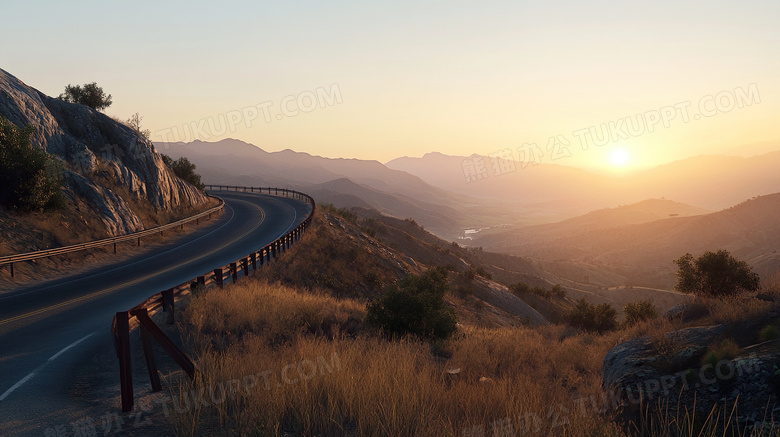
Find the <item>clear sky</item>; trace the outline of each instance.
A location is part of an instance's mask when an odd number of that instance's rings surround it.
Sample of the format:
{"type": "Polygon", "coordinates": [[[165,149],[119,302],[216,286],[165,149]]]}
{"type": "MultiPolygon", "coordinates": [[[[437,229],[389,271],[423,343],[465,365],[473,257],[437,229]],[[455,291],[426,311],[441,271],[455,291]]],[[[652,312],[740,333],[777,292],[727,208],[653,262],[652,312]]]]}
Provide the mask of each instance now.
{"type": "Polygon", "coordinates": [[[405,155],[417,157],[432,150],[457,155],[486,154],[508,149],[516,156],[524,144],[536,144],[544,154],[541,161],[582,166],[625,163],[646,166],[699,154],[753,155],[780,148],[777,126],[780,112],[780,1],[592,1],[562,2],[480,1],[182,2],[29,1],[3,0],[0,4],[0,67],[49,95],[58,95],[66,85],[95,81],[113,96],[114,104],[105,112],[124,119],[139,111],[154,141],[237,138],[271,151],[289,148],[323,156],[386,160],[405,155]],[[609,137],[599,142],[602,126],[609,137]],[[547,149],[550,137],[558,140],[547,149]]]}

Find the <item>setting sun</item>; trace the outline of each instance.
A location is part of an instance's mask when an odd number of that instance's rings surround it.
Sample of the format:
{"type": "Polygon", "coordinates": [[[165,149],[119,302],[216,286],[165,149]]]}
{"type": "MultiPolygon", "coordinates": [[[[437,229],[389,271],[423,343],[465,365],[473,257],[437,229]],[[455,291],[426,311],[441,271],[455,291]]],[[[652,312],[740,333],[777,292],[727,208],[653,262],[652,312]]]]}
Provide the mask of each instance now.
{"type": "Polygon", "coordinates": [[[616,149],[611,151],[609,157],[610,162],[613,166],[618,167],[623,167],[627,165],[630,161],[630,157],[627,151],[623,149],[616,149]]]}

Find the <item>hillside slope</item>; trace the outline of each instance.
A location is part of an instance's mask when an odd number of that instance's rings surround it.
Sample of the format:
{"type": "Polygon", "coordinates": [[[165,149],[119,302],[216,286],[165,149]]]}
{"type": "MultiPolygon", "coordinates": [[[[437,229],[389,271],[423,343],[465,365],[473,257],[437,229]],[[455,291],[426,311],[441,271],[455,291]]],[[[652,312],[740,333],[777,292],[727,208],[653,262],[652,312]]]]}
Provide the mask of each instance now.
{"type": "MultiPolygon", "coordinates": [[[[296,246],[296,250],[287,253],[263,273],[268,279],[297,287],[322,290],[336,296],[370,300],[377,296],[384,287],[395,283],[409,274],[419,274],[431,267],[446,266],[450,272],[449,279],[452,291],[446,295],[446,302],[456,310],[462,322],[480,326],[490,327],[526,324],[545,325],[568,305],[566,300],[538,310],[510,292],[506,286],[484,277],[469,277],[465,273],[480,262],[474,252],[446,242],[427,232],[411,220],[401,220],[384,216],[372,210],[344,210],[326,206],[318,209],[312,230],[296,246]]],[[[515,275],[534,279],[539,283],[546,283],[538,276],[539,272],[518,257],[506,265],[514,270],[506,269],[515,275]]],[[[493,267],[477,265],[488,270],[493,267]]]]}

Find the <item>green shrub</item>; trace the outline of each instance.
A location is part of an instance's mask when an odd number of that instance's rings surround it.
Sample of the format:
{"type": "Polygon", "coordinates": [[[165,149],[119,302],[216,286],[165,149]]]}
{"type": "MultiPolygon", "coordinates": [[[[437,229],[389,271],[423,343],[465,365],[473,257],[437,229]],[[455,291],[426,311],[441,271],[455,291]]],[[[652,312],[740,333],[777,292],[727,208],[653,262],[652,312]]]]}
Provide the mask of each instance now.
{"type": "Polygon", "coordinates": [[[492,278],[492,274],[483,267],[482,268],[481,266],[476,268],[476,274],[486,279],[491,280],[492,278]]]}
{"type": "Polygon", "coordinates": [[[378,299],[367,306],[366,324],[381,329],[384,333],[396,338],[412,335],[425,339],[445,339],[451,337],[456,331],[457,318],[453,310],[446,306],[443,300],[444,295],[448,289],[447,277],[448,271],[442,267],[428,269],[423,275],[409,275],[401,281],[400,285],[386,288],[378,299]]]}
{"type": "Polygon", "coordinates": [[[613,330],[617,328],[617,311],[607,303],[596,305],[592,305],[583,298],[577,301],[575,308],[568,312],[565,317],[568,323],[573,326],[578,327],[587,331],[594,331],[600,333],[613,330]]]}
{"type": "Polygon", "coordinates": [[[719,362],[723,360],[730,360],[736,357],[739,353],[740,349],[736,342],[730,339],[725,339],[718,345],[710,348],[703,358],[703,364],[709,364],[714,367],[719,362]]]}
{"type": "Polygon", "coordinates": [[[167,155],[161,154],[162,158],[166,165],[171,168],[176,176],[194,186],[200,190],[204,190],[205,186],[201,181],[201,177],[195,171],[196,165],[192,163],[185,157],[181,157],[177,160],[174,160],[167,155]]]}
{"type": "Polygon", "coordinates": [[[530,291],[530,288],[527,283],[519,282],[514,284],[510,285],[509,289],[514,293],[517,294],[526,293],[530,291]]]}
{"type": "Polygon", "coordinates": [[[630,327],[642,321],[654,319],[658,317],[658,313],[653,304],[651,299],[647,299],[625,305],[623,309],[625,314],[624,327],[630,327]]]}
{"type": "Polygon", "coordinates": [[[477,270],[472,267],[468,269],[461,273],[461,275],[466,282],[469,283],[473,282],[476,278],[477,274],[477,270]]]}
{"type": "Polygon", "coordinates": [[[36,148],[31,144],[30,138],[34,130],[29,126],[21,129],[0,115],[0,201],[3,205],[24,211],[38,211],[58,207],[62,201],[61,187],[63,182],[60,162],[44,151],[36,148]]]}
{"type": "Polygon", "coordinates": [[[559,284],[555,284],[550,291],[551,295],[559,298],[563,298],[566,296],[565,289],[559,284]]]}
{"type": "Polygon", "coordinates": [[[678,266],[676,290],[685,293],[713,296],[723,296],[732,295],[744,291],[751,291],[758,290],[760,286],[760,278],[745,261],[738,260],[725,250],[719,250],[715,252],[707,251],[695,260],[689,252],[675,261],[678,266]]]}
{"type": "Polygon", "coordinates": [[[778,335],[777,329],[772,325],[768,325],[761,330],[759,334],[759,340],[762,342],[777,339],[778,335]]]}

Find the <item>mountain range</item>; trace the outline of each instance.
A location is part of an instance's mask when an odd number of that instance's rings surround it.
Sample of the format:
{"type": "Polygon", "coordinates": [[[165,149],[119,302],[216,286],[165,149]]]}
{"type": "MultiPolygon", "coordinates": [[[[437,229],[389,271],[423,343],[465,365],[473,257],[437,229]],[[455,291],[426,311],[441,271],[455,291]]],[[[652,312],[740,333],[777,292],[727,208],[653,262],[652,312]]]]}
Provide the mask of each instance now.
{"type": "Polygon", "coordinates": [[[497,175],[495,161],[486,156],[451,156],[438,153],[429,153],[420,158],[401,157],[388,162],[386,167],[415,175],[434,186],[465,195],[533,205],[544,205],[562,214],[578,215],[595,209],[639,202],[646,199],[663,197],[711,210],[717,210],[729,207],[754,196],[780,192],[780,177],[776,174],[780,164],[780,150],[747,158],[735,156],[696,156],[629,174],[612,176],[593,173],[577,168],[553,164],[524,165],[518,161],[513,164],[514,169],[497,175]],[[476,158],[486,164],[488,171],[483,179],[467,182],[463,166],[476,158]]]}
{"type": "Polygon", "coordinates": [[[607,286],[630,284],[669,289],[674,285],[674,265],[671,261],[688,252],[697,255],[706,250],[724,248],[749,261],[764,277],[780,268],[775,251],[780,233],[774,219],[780,210],[780,179],[775,172],[780,166],[780,151],[753,157],[697,156],[620,177],[591,173],[582,169],[551,164],[527,165],[514,162],[514,170],[495,175],[496,162],[487,157],[468,157],[429,153],[420,158],[397,158],[384,165],[377,161],[327,158],[289,150],[271,153],[239,140],[228,139],[217,142],[168,143],[160,151],[175,158],[185,156],[196,164],[206,183],[291,186],[311,193],[318,202],[332,203],[336,206],[370,208],[395,218],[412,218],[438,236],[467,245],[528,257],[549,273],[571,281],[607,286]],[[487,168],[487,177],[469,182],[463,166],[480,158],[487,168]]]}

